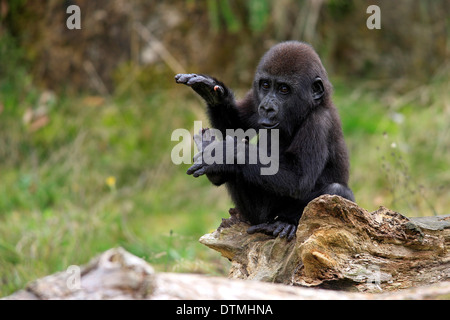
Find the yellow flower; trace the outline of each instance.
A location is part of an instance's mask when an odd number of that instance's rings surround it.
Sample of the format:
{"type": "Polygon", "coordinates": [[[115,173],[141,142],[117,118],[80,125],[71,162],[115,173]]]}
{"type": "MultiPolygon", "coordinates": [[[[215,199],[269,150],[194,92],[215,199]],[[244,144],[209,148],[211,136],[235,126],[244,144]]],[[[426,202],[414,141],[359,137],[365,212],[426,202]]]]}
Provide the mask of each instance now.
{"type": "Polygon", "coordinates": [[[110,176],[106,178],[105,182],[108,187],[112,189],[115,189],[116,185],[116,178],[114,176],[110,176]]]}

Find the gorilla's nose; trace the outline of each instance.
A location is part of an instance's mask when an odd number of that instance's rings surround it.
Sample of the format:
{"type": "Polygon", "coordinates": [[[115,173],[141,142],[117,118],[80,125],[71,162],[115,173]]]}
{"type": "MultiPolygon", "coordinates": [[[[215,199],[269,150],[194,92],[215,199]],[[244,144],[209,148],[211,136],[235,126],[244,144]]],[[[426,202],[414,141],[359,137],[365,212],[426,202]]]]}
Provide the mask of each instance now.
{"type": "Polygon", "coordinates": [[[260,117],[261,116],[269,118],[273,118],[275,117],[277,113],[276,109],[272,106],[268,105],[260,105],[259,110],[260,117]]]}

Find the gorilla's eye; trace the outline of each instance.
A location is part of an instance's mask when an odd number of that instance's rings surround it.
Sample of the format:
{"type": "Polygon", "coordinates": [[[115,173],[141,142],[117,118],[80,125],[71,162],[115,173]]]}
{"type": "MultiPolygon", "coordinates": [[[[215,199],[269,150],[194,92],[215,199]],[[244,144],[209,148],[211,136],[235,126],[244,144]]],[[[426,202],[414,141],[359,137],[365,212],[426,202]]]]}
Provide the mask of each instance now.
{"type": "Polygon", "coordinates": [[[260,85],[263,90],[269,90],[270,88],[270,83],[267,81],[262,80],[260,85]]]}
{"type": "Polygon", "coordinates": [[[287,94],[290,93],[290,88],[286,85],[280,85],[279,88],[279,92],[283,94],[287,94]]]}

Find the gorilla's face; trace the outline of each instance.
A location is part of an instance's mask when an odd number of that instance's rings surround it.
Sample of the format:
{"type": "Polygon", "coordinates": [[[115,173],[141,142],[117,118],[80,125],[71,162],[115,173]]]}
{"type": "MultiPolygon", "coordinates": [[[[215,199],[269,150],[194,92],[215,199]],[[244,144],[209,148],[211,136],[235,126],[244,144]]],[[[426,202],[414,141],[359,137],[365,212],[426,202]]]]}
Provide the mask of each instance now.
{"type": "Polygon", "coordinates": [[[271,129],[279,127],[281,121],[285,118],[284,113],[285,113],[284,106],[292,104],[292,84],[281,81],[275,77],[267,75],[257,80],[257,94],[259,103],[258,107],[259,123],[263,129],[271,129]]]}
{"type": "Polygon", "coordinates": [[[260,70],[255,78],[254,89],[256,93],[257,109],[259,117],[258,122],[261,129],[272,129],[277,128],[291,135],[295,129],[295,124],[299,124],[299,120],[304,119],[308,114],[310,110],[321,103],[325,91],[322,80],[319,76],[311,79],[306,75],[304,77],[293,75],[294,76],[287,75],[283,76],[270,74],[260,70]]]}

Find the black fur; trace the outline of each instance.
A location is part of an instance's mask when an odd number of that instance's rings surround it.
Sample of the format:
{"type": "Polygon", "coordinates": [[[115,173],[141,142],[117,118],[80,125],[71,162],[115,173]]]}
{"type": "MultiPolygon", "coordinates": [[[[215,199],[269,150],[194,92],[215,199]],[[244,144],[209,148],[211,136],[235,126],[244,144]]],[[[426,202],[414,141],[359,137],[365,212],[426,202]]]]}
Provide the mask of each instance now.
{"type": "Polygon", "coordinates": [[[196,164],[187,171],[197,177],[205,173],[216,186],[225,183],[239,213],[253,225],[247,232],[262,232],[292,239],[295,235],[298,222],[307,203],[321,194],[335,194],[354,201],[353,192],[348,188],[349,170],[348,151],[343,137],[339,115],[331,100],[332,87],[320,59],[312,47],[304,43],[291,41],[278,44],[269,50],[260,61],[254,79],[253,87],[242,100],[236,102],[232,92],[224,84],[209,76],[192,74],[181,74],[176,76],[176,81],[190,86],[207,101],[209,118],[214,128],[219,129],[225,138],[225,130],[241,128],[245,130],[250,128],[259,129],[276,127],[280,132],[279,161],[279,171],[274,175],[261,175],[260,171],[262,164],[196,164]]]}

